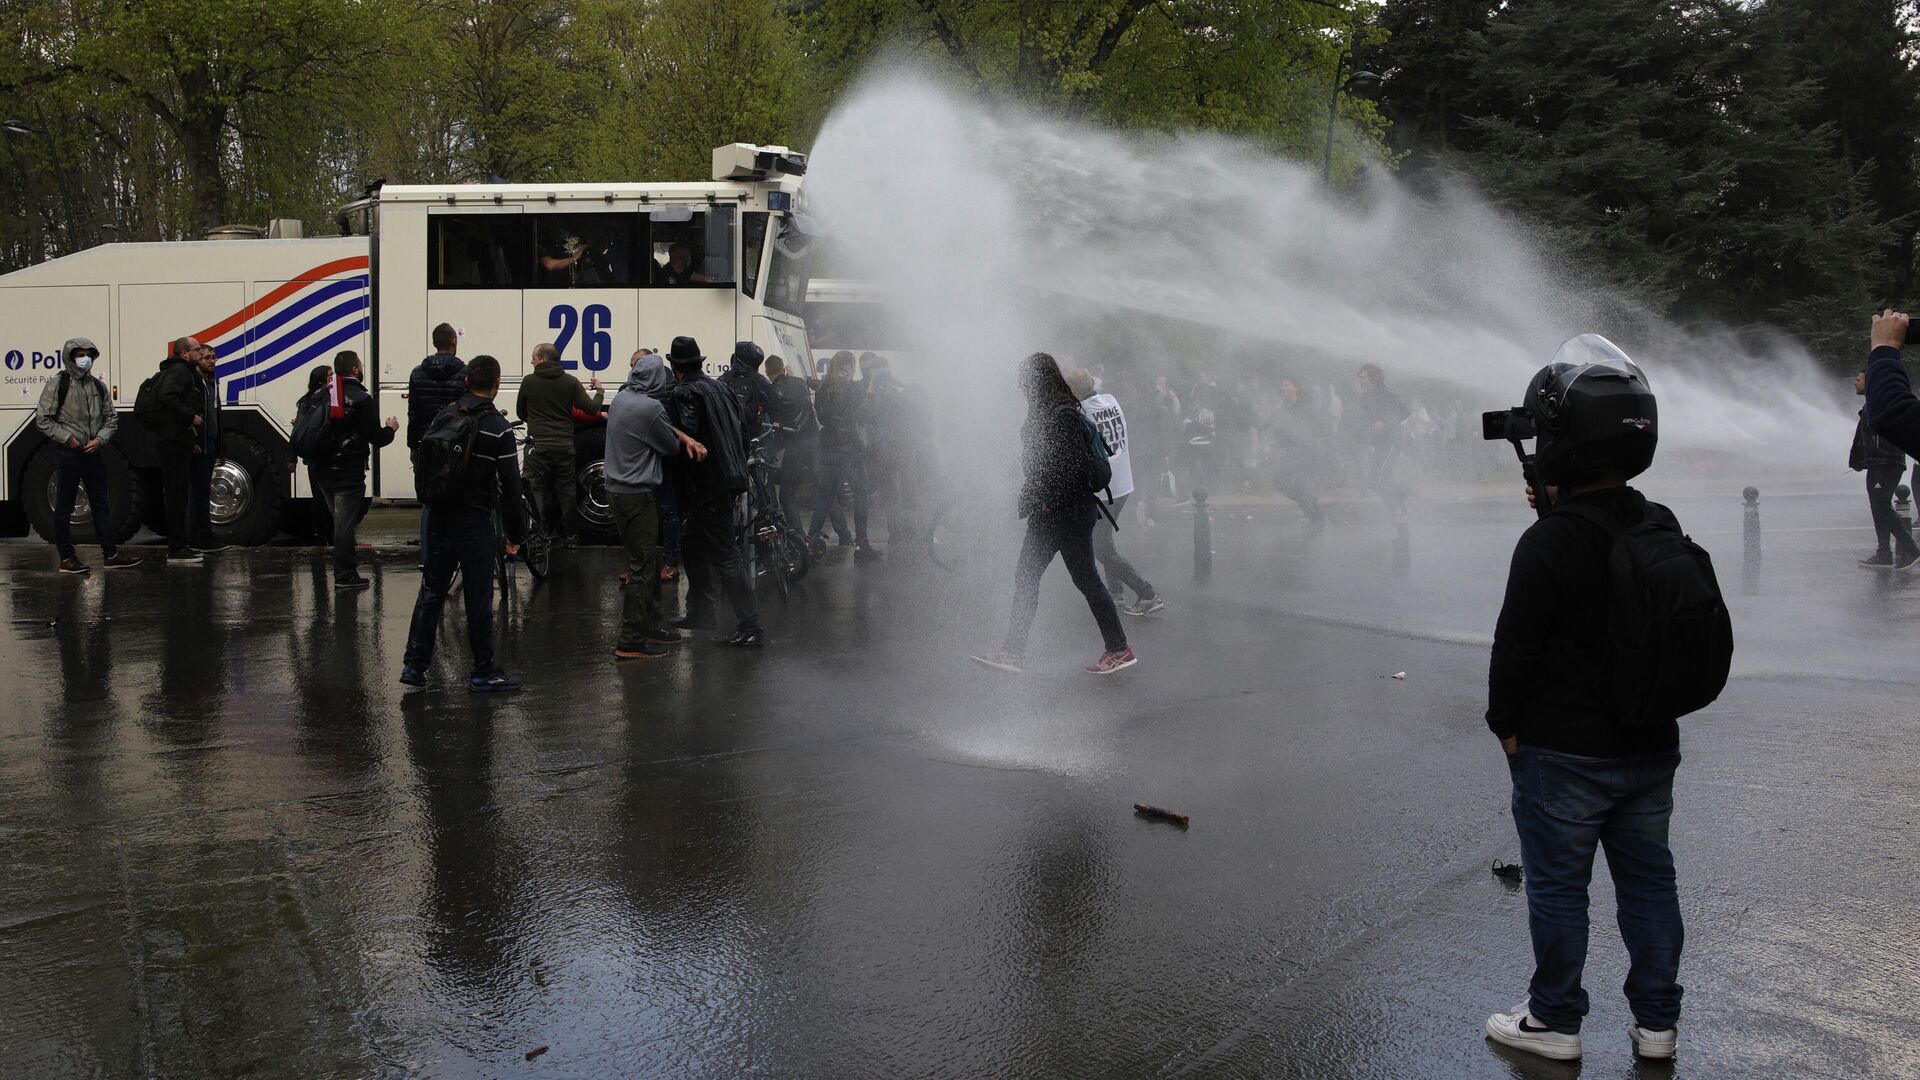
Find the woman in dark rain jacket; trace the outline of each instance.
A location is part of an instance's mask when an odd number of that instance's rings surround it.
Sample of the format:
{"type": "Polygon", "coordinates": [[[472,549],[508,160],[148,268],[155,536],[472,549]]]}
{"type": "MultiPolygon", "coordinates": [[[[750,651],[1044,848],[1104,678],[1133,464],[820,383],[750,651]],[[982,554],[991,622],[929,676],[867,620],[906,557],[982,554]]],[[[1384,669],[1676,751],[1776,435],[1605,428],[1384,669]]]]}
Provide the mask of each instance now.
{"type": "Polygon", "coordinates": [[[1099,511],[1088,482],[1092,464],[1086,424],[1077,400],[1051,355],[1036,352],[1020,364],[1020,383],[1029,407],[1022,433],[1023,482],[1018,503],[1019,515],[1027,520],[1027,532],[1016,567],[1014,601],[1003,651],[971,657],[978,663],[1000,670],[1021,672],[1028,634],[1037,609],[1040,580],[1058,552],[1077,588],[1083,593],[1103,636],[1105,651],[1099,660],[1085,669],[1094,674],[1111,674],[1136,664],[1111,596],[1099,574],[1091,536],[1099,511]]]}

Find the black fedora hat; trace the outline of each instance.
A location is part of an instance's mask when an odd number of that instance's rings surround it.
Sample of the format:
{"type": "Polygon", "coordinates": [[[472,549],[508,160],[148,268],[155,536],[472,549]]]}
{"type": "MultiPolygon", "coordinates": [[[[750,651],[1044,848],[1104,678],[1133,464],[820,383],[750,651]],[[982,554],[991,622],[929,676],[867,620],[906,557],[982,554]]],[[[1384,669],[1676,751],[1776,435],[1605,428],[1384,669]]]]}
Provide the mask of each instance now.
{"type": "Polygon", "coordinates": [[[670,364],[679,365],[699,363],[706,359],[700,350],[696,340],[689,336],[676,336],[672,341],[666,358],[670,364]]]}

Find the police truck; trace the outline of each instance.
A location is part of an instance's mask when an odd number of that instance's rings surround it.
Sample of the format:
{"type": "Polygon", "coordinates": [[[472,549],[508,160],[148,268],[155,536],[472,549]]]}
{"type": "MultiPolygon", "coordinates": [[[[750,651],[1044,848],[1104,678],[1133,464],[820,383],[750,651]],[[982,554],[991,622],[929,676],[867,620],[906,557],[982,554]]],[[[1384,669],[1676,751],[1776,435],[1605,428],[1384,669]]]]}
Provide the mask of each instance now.
{"type": "MultiPolygon", "coordinates": [[[[430,350],[430,329],[444,322],[456,328],[462,358],[489,353],[503,364],[500,406],[510,414],[533,347],[550,341],[567,370],[617,386],[638,346],[662,351],[675,335],[696,337],[717,373],[739,339],[789,359],[811,356],[803,318],[811,241],[801,201],[806,157],[783,147],[736,144],[715,149],[710,183],[382,185],[336,215],[344,235],[303,238],[299,222],[278,222],[266,229],[227,228],[201,241],[108,244],[0,276],[0,434],[0,536],[52,532],[53,455],[32,420],[43,383],[59,374],[61,341],[86,336],[103,350],[94,367],[124,415],[113,443],[102,450],[119,541],[163,520],[158,453],[152,435],[130,414],[138,386],[155,372],[173,340],[189,334],[216,348],[223,437],[212,485],[214,531],[228,544],[259,544],[307,522],[305,470],[289,469],[289,433],[311,369],[347,349],[360,354],[380,415],[405,416],[407,376],[430,350]]],[[[609,533],[611,518],[600,477],[604,426],[583,422],[577,435],[582,527],[589,533],[609,533]]],[[[414,481],[403,439],[374,457],[370,490],[377,499],[410,499],[414,481]]],[[[75,533],[92,537],[85,505],[75,509],[75,533]]]]}

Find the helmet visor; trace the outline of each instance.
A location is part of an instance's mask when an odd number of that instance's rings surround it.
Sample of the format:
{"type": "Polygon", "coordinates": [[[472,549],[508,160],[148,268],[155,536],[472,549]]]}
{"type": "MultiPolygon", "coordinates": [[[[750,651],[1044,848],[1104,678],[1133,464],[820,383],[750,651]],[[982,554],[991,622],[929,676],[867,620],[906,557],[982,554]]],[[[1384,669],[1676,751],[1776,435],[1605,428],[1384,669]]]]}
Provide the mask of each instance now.
{"type": "Polygon", "coordinates": [[[1551,365],[1567,364],[1574,365],[1596,364],[1619,367],[1638,377],[1645,386],[1645,378],[1638,366],[1623,350],[1600,334],[1586,333],[1569,339],[1562,344],[1552,359],[1551,365]]]}

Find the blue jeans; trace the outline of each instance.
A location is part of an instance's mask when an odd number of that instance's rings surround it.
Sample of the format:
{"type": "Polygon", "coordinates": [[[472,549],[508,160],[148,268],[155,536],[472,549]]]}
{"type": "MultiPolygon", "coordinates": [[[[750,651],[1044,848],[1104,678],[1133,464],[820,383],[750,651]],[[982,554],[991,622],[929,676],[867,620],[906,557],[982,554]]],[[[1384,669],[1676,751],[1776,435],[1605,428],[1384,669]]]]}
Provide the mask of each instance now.
{"type": "Polygon", "coordinates": [[[473,658],[471,674],[482,675],[495,671],[492,602],[495,565],[498,543],[490,510],[472,507],[445,509],[428,508],[423,539],[425,562],[404,654],[405,665],[424,672],[431,664],[441,607],[449,591],[456,566],[461,573],[469,642],[473,658]]]}
{"type": "Polygon", "coordinates": [[[1669,837],[1673,778],[1681,756],[1676,752],[1637,758],[1604,759],[1563,754],[1523,745],[1508,761],[1513,779],[1512,809],[1520,840],[1535,966],[1529,989],[1529,1011],[1538,1022],[1563,1033],[1578,1033],[1589,1001],[1581,983],[1588,942],[1588,892],[1596,846],[1604,846],[1615,888],[1619,928],[1631,962],[1624,990],[1637,1024],[1650,1029],[1670,1029],[1678,1020],[1683,989],[1676,981],[1684,937],[1669,837]]]}

